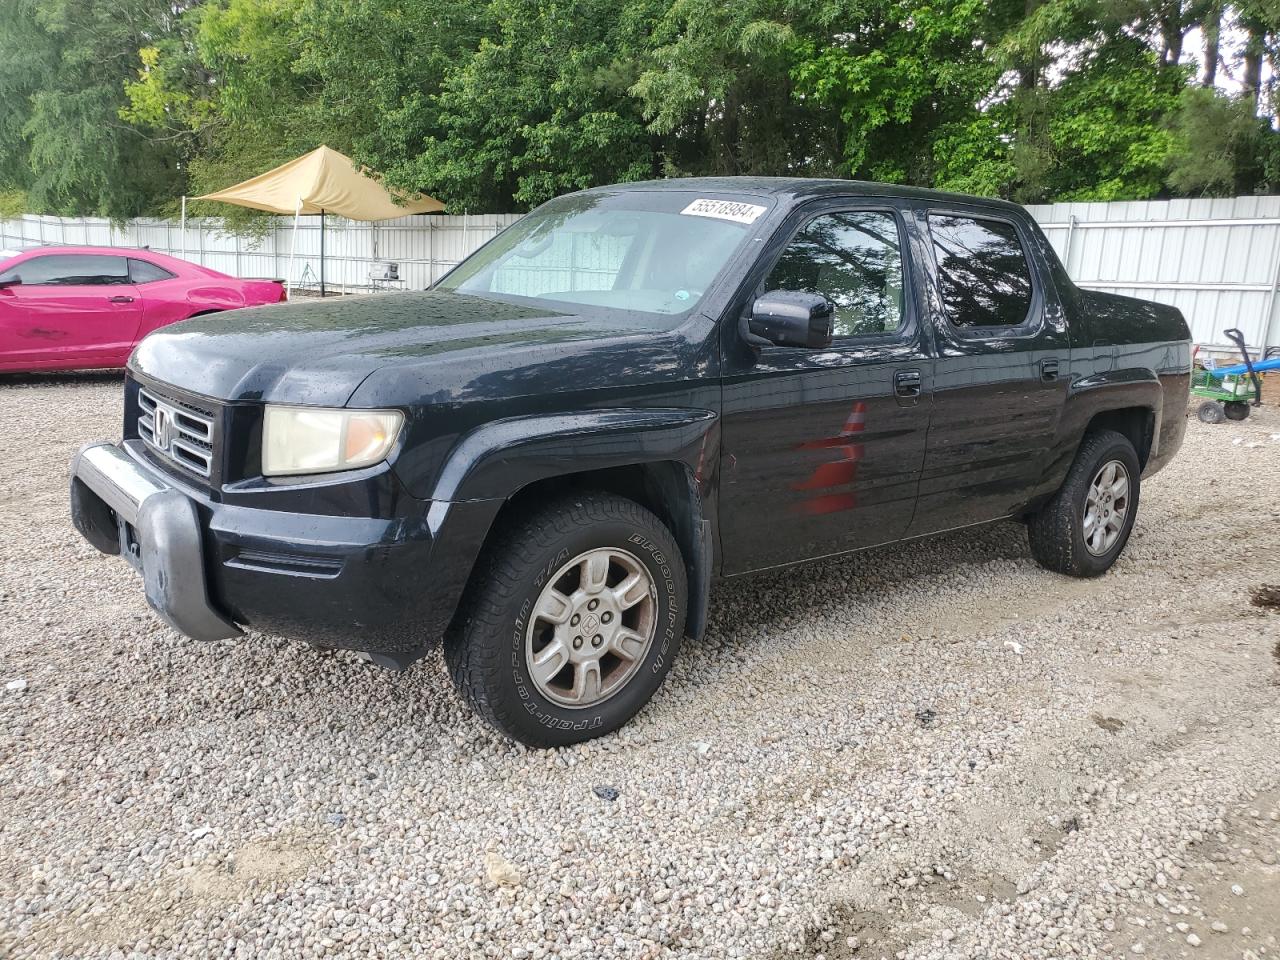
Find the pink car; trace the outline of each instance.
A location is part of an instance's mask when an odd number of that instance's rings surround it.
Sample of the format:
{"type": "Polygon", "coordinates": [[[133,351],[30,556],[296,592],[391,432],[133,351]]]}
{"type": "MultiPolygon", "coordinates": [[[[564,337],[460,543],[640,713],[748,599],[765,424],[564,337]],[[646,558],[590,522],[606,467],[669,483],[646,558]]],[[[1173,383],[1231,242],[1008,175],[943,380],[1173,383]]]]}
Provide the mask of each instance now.
{"type": "Polygon", "coordinates": [[[172,257],[141,249],[70,246],[29,248],[17,251],[0,251],[0,372],[123,367],[136,344],[152,330],[201,314],[278,302],[286,298],[282,282],[271,280],[242,280],[172,257]]]}

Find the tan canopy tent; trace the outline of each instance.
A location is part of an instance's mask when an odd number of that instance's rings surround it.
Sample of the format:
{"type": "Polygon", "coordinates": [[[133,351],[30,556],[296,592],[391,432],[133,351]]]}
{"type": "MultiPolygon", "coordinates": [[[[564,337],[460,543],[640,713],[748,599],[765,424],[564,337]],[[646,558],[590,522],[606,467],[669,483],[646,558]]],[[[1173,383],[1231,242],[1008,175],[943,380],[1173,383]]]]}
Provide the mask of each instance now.
{"type": "MultiPolygon", "coordinates": [[[[385,187],[356,168],[351,159],[323,145],[315,150],[258,176],[226,189],[196,198],[224,202],[294,217],[294,247],[296,243],[298,217],[304,214],[321,216],[320,288],[324,295],[324,218],[326,213],[334,213],[352,220],[379,221],[410,215],[440,212],[445,206],[433,198],[420,195],[406,199],[403,205],[397,204],[385,187]]],[[[290,282],[294,256],[291,248],[290,261],[290,282]]]]}

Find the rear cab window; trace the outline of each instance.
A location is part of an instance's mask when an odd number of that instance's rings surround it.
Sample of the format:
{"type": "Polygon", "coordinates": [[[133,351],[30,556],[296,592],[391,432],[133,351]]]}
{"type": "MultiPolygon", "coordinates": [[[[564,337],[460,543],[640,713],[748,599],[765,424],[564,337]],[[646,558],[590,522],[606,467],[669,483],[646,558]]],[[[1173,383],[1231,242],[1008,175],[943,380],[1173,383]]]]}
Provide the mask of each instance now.
{"type": "Polygon", "coordinates": [[[1035,289],[1030,262],[1016,226],[1012,221],[973,214],[930,211],[927,216],[942,303],[949,323],[960,330],[1006,329],[1024,326],[1030,319],[1035,289]]]}

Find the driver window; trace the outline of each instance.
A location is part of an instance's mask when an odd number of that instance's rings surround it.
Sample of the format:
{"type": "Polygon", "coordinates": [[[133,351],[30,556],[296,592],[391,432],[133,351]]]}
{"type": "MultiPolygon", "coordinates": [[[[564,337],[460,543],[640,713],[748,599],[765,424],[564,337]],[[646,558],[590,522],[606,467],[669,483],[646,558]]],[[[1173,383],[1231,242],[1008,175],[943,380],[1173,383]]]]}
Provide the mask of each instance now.
{"type": "Polygon", "coordinates": [[[823,294],[836,305],[832,337],[854,337],[897,332],[903,321],[903,270],[899,234],[895,215],[880,210],[826,214],[809,221],[790,241],[765,281],[765,290],[801,290],[823,294]]]}
{"type": "Polygon", "coordinates": [[[13,268],[10,272],[17,275],[24,286],[77,286],[120,285],[130,283],[126,257],[87,254],[65,255],[59,254],[35,257],[13,268]]]}

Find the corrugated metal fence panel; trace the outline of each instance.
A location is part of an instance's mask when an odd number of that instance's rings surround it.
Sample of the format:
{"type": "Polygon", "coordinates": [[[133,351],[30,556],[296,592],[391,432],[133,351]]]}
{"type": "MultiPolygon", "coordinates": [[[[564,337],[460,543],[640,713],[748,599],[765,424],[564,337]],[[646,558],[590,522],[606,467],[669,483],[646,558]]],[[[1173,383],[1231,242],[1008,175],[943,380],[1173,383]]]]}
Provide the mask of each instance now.
{"type": "MultiPolygon", "coordinates": [[[[1170,303],[1184,311],[1198,344],[1228,346],[1223,329],[1240,327],[1250,345],[1280,346],[1280,301],[1276,290],[1280,269],[1280,196],[1103,203],[1065,203],[1030,207],[1076,282],[1083,287],[1170,303]]],[[[473,215],[469,216],[412,216],[374,224],[328,218],[325,231],[325,281],[334,291],[371,289],[375,263],[399,263],[399,289],[422,289],[520,217],[516,215],[473,215]]],[[[0,246],[9,247],[42,243],[147,246],[238,276],[289,277],[294,230],[292,218],[277,218],[263,237],[242,237],[224,232],[219,220],[189,220],[185,233],[174,221],[139,219],[118,227],[106,220],[28,216],[0,223],[0,246]]],[[[302,217],[299,223],[291,277],[306,286],[317,286],[319,277],[320,230],[318,217],[302,217]]]]}
{"type": "Polygon", "coordinates": [[[1076,283],[1085,288],[1154,300],[1177,306],[1187,318],[1197,343],[1232,348],[1222,330],[1239,327],[1250,346],[1280,345],[1280,305],[1277,301],[1277,271],[1280,266],[1280,196],[1101,203],[1065,203],[1030,207],[1076,283]]]}

